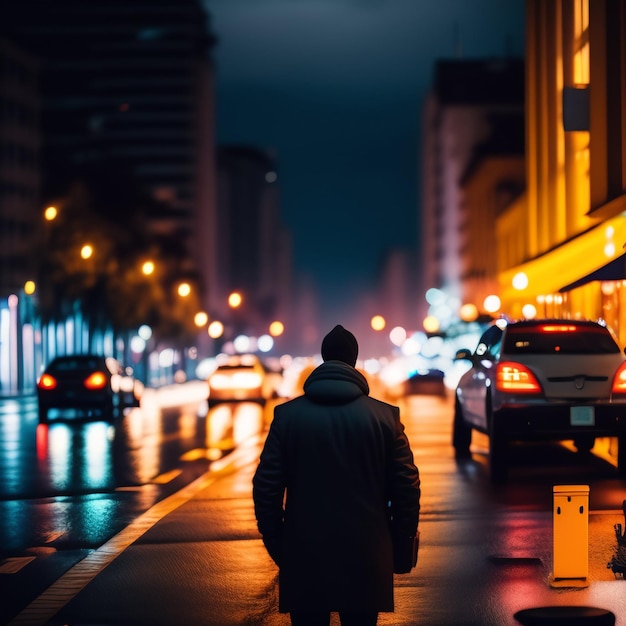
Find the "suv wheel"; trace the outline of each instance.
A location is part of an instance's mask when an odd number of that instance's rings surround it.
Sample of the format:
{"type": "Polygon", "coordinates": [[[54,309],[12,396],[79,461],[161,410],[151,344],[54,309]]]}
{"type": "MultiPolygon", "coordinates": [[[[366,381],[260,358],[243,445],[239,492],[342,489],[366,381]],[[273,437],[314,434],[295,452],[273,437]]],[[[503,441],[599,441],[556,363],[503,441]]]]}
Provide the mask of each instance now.
{"type": "Polygon", "coordinates": [[[466,423],[463,418],[463,414],[458,397],[455,401],[455,405],[453,427],[453,434],[452,443],[455,450],[455,454],[457,458],[467,458],[471,456],[470,452],[470,448],[472,433],[472,429],[466,423]]]}
{"type": "Polygon", "coordinates": [[[508,465],[508,450],[509,444],[502,426],[498,422],[497,416],[493,415],[490,407],[487,413],[489,420],[489,438],[490,442],[489,461],[490,478],[492,483],[504,483],[507,477],[508,465]]]}

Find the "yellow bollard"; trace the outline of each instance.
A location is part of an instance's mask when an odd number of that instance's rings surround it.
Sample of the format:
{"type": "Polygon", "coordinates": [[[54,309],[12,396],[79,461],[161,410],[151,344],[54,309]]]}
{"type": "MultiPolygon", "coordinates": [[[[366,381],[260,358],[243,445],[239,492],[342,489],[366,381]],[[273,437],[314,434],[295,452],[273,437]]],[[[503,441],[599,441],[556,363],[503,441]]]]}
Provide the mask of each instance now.
{"type": "Polygon", "coordinates": [[[554,485],[553,490],[553,569],[551,584],[558,587],[571,586],[587,586],[588,566],[588,551],[589,485],[554,485]]]}

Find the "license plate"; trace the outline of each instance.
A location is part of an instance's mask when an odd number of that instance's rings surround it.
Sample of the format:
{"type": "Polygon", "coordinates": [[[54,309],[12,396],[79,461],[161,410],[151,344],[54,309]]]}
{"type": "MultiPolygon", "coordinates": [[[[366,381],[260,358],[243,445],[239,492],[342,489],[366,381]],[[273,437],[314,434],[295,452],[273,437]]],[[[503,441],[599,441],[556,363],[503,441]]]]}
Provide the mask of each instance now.
{"type": "Polygon", "coordinates": [[[595,418],[594,407],[582,406],[584,407],[570,407],[570,424],[573,426],[595,426],[595,418]]]}

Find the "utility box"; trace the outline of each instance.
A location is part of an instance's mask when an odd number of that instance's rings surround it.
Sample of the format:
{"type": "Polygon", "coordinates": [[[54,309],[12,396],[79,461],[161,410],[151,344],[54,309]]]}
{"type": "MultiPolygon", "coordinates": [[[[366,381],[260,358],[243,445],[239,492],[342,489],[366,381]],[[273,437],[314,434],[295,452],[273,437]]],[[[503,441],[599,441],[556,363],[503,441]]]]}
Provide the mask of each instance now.
{"type": "Polygon", "coordinates": [[[553,579],[586,579],[588,575],[588,529],[589,485],[554,485],[553,493],[553,579]]]}

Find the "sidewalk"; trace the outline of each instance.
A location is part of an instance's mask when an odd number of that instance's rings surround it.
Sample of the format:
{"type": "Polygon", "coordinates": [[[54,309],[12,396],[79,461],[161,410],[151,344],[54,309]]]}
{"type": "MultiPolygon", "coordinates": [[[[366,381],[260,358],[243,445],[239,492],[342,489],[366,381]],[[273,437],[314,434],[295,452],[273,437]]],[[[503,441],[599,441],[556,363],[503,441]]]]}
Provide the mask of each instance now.
{"type": "MultiPolygon", "coordinates": [[[[263,440],[261,436],[249,440],[230,456],[214,464],[211,471],[181,491],[160,502],[106,544],[79,563],[18,616],[11,624],[161,626],[184,624],[192,626],[290,626],[288,616],[277,613],[277,569],[266,553],[256,529],[251,496],[251,482],[263,440]]],[[[595,606],[612,611],[617,617],[616,626],[626,626],[626,581],[617,580],[606,565],[616,543],[612,524],[625,521],[615,511],[594,513],[590,516],[589,539],[589,585],[583,589],[554,589],[549,585],[552,517],[550,512],[538,512],[534,528],[520,528],[520,535],[509,539],[522,545],[512,548],[511,554],[541,555],[541,558],[496,559],[480,542],[473,541],[471,525],[459,529],[458,520],[437,518],[426,511],[421,521],[422,541],[418,566],[410,575],[396,577],[396,613],[380,615],[379,626],[520,626],[513,616],[517,610],[541,606],[595,606]],[[458,533],[457,547],[438,545],[432,538],[448,525],[458,533]],[[529,545],[528,537],[534,537],[535,545],[529,545]]],[[[339,623],[333,615],[333,626],[339,623]]]]}

